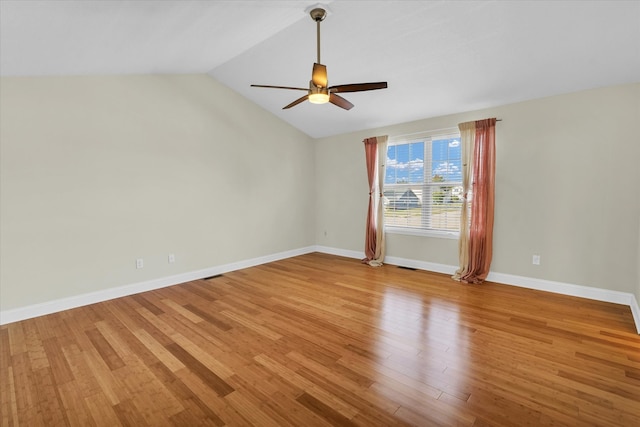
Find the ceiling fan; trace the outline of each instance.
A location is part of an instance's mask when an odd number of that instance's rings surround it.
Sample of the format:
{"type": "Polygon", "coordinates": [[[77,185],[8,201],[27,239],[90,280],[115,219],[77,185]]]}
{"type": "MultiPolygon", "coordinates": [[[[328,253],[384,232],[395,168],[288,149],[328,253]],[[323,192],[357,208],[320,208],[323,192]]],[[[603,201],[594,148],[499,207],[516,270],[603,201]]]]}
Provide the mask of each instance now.
{"type": "Polygon", "coordinates": [[[336,93],[344,93],[374,90],[387,88],[387,82],[359,83],[328,86],[327,71],[326,66],[320,63],[320,22],[324,20],[328,13],[323,8],[315,8],[310,11],[310,15],[317,25],[317,62],[313,64],[312,78],[309,84],[309,88],[304,88],[285,86],[255,85],[250,85],[253,87],[274,88],[278,89],[301,90],[308,93],[282,108],[288,109],[297,105],[307,100],[312,103],[321,104],[329,102],[346,110],[350,110],[354,105],[336,93]]]}

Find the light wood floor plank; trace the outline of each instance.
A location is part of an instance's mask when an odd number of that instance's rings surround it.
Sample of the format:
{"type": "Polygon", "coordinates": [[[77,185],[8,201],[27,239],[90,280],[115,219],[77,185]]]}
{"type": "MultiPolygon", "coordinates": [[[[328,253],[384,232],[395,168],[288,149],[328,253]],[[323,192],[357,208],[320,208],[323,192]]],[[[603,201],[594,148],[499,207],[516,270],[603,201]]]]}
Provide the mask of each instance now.
{"type": "Polygon", "coordinates": [[[0,326],[0,391],[3,426],[31,425],[134,426],[381,426],[640,426],[640,343],[629,307],[497,284],[463,285],[441,274],[403,269],[389,265],[374,269],[353,260],[317,252],[221,275],[6,325],[0,326]]]}

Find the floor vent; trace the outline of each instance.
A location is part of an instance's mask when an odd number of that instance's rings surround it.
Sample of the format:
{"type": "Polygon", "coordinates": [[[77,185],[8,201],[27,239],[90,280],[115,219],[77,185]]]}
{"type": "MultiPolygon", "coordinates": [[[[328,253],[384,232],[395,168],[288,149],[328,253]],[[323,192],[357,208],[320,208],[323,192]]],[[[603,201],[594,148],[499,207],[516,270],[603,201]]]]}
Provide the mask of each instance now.
{"type": "Polygon", "coordinates": [[[219,274],[215,275],[203,278],[202,280],[209,280],[221,277],[224,275],[222,274],[219,274]]]}
{"type": "Polygon", "coordinates": [[[416,268],[404,266],[398,266],[398,268],[403,269],[414,271],[415,271],[418,269],[416,268]]]}

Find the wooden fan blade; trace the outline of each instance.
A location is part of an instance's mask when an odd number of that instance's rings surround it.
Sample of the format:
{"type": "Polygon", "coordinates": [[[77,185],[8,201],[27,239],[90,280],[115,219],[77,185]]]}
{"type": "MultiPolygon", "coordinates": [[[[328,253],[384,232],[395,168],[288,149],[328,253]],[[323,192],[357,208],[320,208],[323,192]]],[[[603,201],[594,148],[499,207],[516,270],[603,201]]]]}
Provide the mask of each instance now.
{"type": "Polygon", "coordinates": [[[374,90],[383,89],[387,88],[387,82],[375,82],[373,83],[364,83],[348,84],[333,86],[329,88],[329,92],[336,92],[342,93],[353,92],[374,90]]]}
{"type": "Polygon", "coordinates": [[[328,83],[326,66],[318,63],[314,63],[312,77],[312,81],[315,86],[326,88],[328,83]]]}
{"type": "Polygon", "coordinates": [[[302,88],[285,86],[281,86],[261,85],[256,85],[252,84],[251,87],[273,88],[277,89],[281,89],[300,90],[307,91],[310,89],[306,88],[302,88]]]}
{"type": "Polygon", "coordinates": [[[308,99],[308,95],[304,95],[306,96],[301,97],[284,107],[282,108],[284,109],[288,109],[295,106],[308,99]]]}
{"type": "Polygon", "coordinates": [[[354,105],[345,99],[331,92],[330,96],[329,101],[333,104],[346,110],[350,110],[354,105]]]}

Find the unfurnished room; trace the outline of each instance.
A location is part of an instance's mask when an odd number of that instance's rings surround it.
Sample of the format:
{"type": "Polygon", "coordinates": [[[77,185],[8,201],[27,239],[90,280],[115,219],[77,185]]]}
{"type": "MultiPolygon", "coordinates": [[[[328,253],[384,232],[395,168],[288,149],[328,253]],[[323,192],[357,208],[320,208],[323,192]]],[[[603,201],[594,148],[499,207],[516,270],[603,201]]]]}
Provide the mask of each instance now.
{"type": "Polygon", "coordinates": [[[640,422],[640,1],[434,1],[0,0],[0,403],[2,426],[581,426],[632,427],[640,422]]]}

